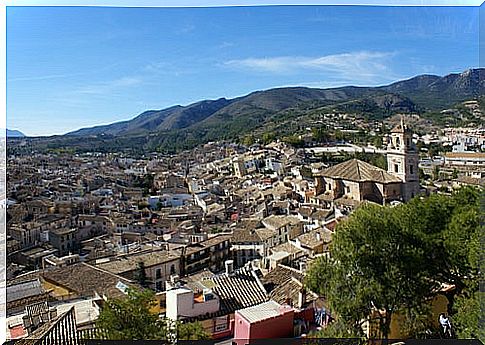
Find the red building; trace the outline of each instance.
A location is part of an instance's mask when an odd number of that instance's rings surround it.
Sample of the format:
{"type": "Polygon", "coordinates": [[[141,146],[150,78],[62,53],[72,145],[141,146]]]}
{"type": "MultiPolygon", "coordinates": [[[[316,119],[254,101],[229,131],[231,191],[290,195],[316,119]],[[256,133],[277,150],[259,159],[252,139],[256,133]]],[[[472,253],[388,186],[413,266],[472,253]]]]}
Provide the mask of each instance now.
{"type": "Polygon", "coordinates": [[[257,339],[282,338],[289,338],[293,337],[294,323],[294,309],[289,306],[284,306],[273,301],[269,301],[258,305],[240,310],[235,312],[234,333],[234,343],[240,345],[251,344],[251,341],[257,339]]]}

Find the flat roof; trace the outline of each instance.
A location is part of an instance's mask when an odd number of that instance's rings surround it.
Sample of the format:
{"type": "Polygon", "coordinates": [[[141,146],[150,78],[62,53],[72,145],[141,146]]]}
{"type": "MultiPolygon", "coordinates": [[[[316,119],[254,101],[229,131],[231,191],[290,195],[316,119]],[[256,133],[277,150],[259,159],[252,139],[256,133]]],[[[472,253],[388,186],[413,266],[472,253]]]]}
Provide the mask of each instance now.
{"type": "Polygon", "coordinates": [[[285,310],[288,310],[292,307],[285,307],[272,300],[250,307],[237,311],[241,316],[251,323],[255,323],[263,320],[278,316],[283,314],[285,310]]]}
{"type": "Polygon", "coordinates": [[[464,158],[465,159],[485,159],[485,153],[475,152],[449,152],[445,154],[445,156],[446,158],[451,159],[455,158],[458,159],[464,158]]]}

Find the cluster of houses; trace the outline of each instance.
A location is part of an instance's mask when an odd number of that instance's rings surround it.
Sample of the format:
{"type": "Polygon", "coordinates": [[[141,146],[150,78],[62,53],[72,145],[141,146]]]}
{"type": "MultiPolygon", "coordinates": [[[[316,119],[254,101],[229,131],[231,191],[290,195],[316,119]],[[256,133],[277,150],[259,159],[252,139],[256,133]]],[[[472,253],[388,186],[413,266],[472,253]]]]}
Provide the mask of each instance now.
{"type": "Polygon", "coordinates": [[[306,152],[278,142],[264,146],[254,145],[249,148],[234,144],[211,143],[177,155],[161,156],[156,153],[134,159],[120,154],[91,154],[79,155],[51,154],[9,157],[7,226],[7,314],[8,334],[11,339],[48,337],[44,325],[61,320],[79,335],[91,332],[106,299],[126,297],[127,288],[147,287],[155,291],[157,302],[152,312],[185,322],[200,321],[207,332],[215,339],[233,338],[235,343],[248,344],[250,339],[303,336],[326,325],[333,318],[324,298],[304,288],[305,271],[316,257],[330,254],[329,248],[336,226],[362,203],[371,202],[382,204],[405,202],[422,192],[419,181],[419,157],[411,130],[402,122],[392,130],[388,141],[386,170],[356,159],[330,166],[308,162],[306,152]]]}

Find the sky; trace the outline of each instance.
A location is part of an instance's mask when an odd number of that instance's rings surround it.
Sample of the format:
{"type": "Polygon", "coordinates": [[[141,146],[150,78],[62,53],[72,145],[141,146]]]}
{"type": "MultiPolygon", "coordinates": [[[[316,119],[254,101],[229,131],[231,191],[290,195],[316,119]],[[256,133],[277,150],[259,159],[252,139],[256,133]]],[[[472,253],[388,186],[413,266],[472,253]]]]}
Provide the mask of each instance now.
{"type": "Polygon", "coordinates": [[[20,130],[30,136],[62,134],[80,128],[130,119],[148,109],[161,109],[177,104],[186,105],[199,100],[237,97],[257,90],[287,86],[334,87],[346,85],[369,86],[381,85],[423,74],[447,75],[479,66],[479,7],[297,6],[259,6],[254,7],[180,8],[52,7],[7,7],[7,128],[20,130]]]}

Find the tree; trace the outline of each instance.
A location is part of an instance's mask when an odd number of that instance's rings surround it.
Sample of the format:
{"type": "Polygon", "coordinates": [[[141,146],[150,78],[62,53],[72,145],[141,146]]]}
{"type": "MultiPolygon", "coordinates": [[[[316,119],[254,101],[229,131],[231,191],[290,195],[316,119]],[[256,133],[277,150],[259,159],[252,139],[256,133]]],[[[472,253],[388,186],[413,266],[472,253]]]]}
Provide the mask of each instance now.
{"type": "Polygon", "coordinates": [[[263,144],[267,145],[268,144],[275,140],[276,136],[274,133],[270,132],[266,132],[262,134],[262,138],[263,144]]]}
{"type": "Polygon", "coordinates": [[[300,148],[304,146],[304,141],[297,136],[295,135],[291,135],[283,138],[282,141],[296,148],[300,148]]]}
{"type": "Polygon", "coordinates": [[[336,141],[344,141],[346,140],[346,136],[345,135],[341,130],[336,130],[334,133],[334,137],[336,141]]]}
{"type": "Polygon", "coordinates": [[[383,140],[381,136],[379,136],[377,135],[373,137],[372,142],[375,147],[379,149],[383,147],[383,140]]]}
{"type": "Polygon", "coordinates": [[[419,180],[423,181],[426,180],[428,175],[427,176],[422,168],[419,168],[419,180]]]}
{"type": "MultiPolygon", "coordinates": [[[[363,338],[362,332],[358,332],[355,330],[348,328],[346,324],[338,320],[337,321],[329,323],[326,327],[319,331],[314,334],[311,334],[310,337],[321,338],[329,338],[333,339],[346,338],[360,339],[363,338]]],[[[363,342],[356,342],[359,343],[365,343],[363,342]]]]}
{"type": "Polygon", "coordinates": [[[433,170],[433,178],[434,180],[438,180],[440,177],[440,167],[437,165],[436,165],[433,170]]]}
{"type": "Polygon", "coordinates": [[[452,173],[452,179],[457,179],[458,177],[458,170],[455,168],[452,173]]]}
{"type": "Polygon", "coordinates": [[[329,140],[329,136],[325,128],[319,127],[320,128],[314,127],[316,128],[312,128],[312,135],[313,139],[319,143],[327,142],[329,140]]]}
{"type": "Polygon", "coordinates": [[[150,310],[154,303],[154,293],[149,290],[140,291],[129,289],[127,298],[121,299],[108,299],[100,314],[96,323],[96,327],[99,337],[109,340],[143,340],[168,339],[168,329],[166,325],[159,320],[158,315],[151,313],[150,310]]]}
{"type": "Polygon", "coordinates": [[[308,284],[311,290],[316,291],[327,297],[332,308],[345,323],[354,329],[359,329],[363,321],[374,315],[384,339],[388,337],[392,315],[404,308],[410,309],[417,308],[435,286],[434,282],[424,279],[421,275],[422,266],[426,259],[424,254],[413,245],[421,240],[412,233],[412,228],[399,226],[403,219],[400,208],[383,207],[373,204],[366,204],[355,211],[348,220],[340,224],[335,234],[331,248],[332,259],[320,259],[311,267],[308,276],[308,284]],[[315,273],[320,279],[315,279],[315,273]]]}
{"type": "Polygon", "coordinates": [[[482,315],[480,315],[483,311],[485,307],[485,293],[477,290],[470,295],[463,295],[458,297],[455,304],[456,312],[453,317],[453,325],[459,338],[462,339],[479,339],[482,343],[485,342],[485,330],[482,322],[480,319],[482,315]]]}
{"type": "Polygon", "coordinates": [[[250,146],[254,144],[255,143],[255,139],[253,135],[249,135],[245,137],[244,137],[243,141],[243,145],[248,146],[250,146]]]}
{"type": "Polygon", "coordinates": [[[404,327],[410,336],[423,337],[434,331],[428,321],[429,311],[426,307],[427,302],[442,284],[451,284],[456,287],[445,295],[449,301],[449,314],[456,315],[456,333],[460,336],[484,336],[472,325],[478,316],[471,310],[477,306],[479,281],[480,235],[482,228],[480,224],[479,193],[476,189],[468,187],[461,189],[450,196],[436,194],[424,199],[416,198],[405,204],[395,207],[384,207],[366,204],[355,211],[346,221],[339,224],[330,248],[331,258],[318,258],[310,268],[305,282],[310,289],[326,296],[333,310],[349,330],[358,329],[362,320],[367,319],[374,309],[382,334],[386,337],[389,331],[390,316],[397,313],[405,318],[404,327]]]}
{"type": "Polygon", "coordinates": [[[178,322],[177,325],[177,340],[206,340],[211,339],[209,335],[205,330],[200,322],[186,323],[182,323],[178,322]]]}
{"type": "Polygon", "coordinates": [[[426,339],[430,337],[439,337],[440,329],[433,324],[431,309],[429,305],[423,305],[419,308],[411,309],[407,309],[402,312],[402,319],[401,332],[410,338],[415,339],[426,339]]]}
{"type": "Polygon", "coordinates": [[[156,314],[150,311],[156,304],[153,291],[147,289],[143,290],[128,289],[126,298],[120,299],[108,299],[100,314],[96,323],[96,338],[107,340],[160,340],[164,341],[183,340],[203,340],[210,339],[210,335],[205,331],[200,323],[183,323],[160,317],[156,314]]]}

